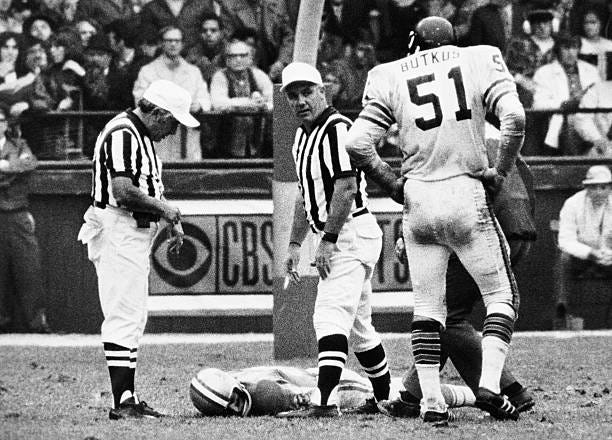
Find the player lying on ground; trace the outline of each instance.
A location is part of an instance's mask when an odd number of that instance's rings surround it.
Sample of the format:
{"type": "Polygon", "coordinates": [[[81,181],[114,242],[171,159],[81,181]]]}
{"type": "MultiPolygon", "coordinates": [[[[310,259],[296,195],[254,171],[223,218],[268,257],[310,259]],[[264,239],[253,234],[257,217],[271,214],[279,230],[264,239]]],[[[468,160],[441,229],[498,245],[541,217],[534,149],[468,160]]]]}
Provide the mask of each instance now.
{"type": "MultiPolygon", "coordinates": [[[[204,416],[230,416],[273,415],[309,406],[311,393],[317,388],[318,368],[305,369],[287,366],[259,366],[226,372],[216,368],[204,368],[192,380],[190,386],[190,396],[194,405],[204,416]]],[[[344,367],[334,402],[341,410],[359,407],[374,396],[371,381],[344,367]]],[[[450,407],[473,406],[476,398],[468,387],[442,384],[442,392],[446,402],[450,407]]],[[[391,380],[390,399],[398,399],[403,389],[401,378],[396,377],[391,380]]]]}

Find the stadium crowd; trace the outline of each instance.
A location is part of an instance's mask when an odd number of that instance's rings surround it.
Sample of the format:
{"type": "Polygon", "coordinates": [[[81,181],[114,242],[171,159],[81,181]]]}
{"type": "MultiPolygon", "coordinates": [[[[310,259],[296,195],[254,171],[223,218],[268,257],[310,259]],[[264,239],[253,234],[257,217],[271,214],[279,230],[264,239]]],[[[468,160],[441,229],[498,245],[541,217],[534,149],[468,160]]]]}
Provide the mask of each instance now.
{"type": "MultiPolygon", "coordinates": [[[[90,156],[96,134],[114,112],[133,106],[144,89],[154,79],[168,79],[186,86],[195,98],[192,113],[203,122],[201,129],[181,131],[160,149],[161,159],[198,161],[204,158],[271,157],[271,135],[272,83],[279,81],[281,69],[291,61],[299,0],[0,0],[0,105],[13,121],[11,134],[24,138],[40,160],[90,156]],[[57,119],[57,113],[69,111],[66,118],[57,119]],[[169,149],[178,139],[180,148],[169,149]]],[[[500,48],[518,85],[525,109],[541,110],[562,109],[565,113],[530,112],[523,155],[570,155],[611,156],[610,133],[601,128],[611,117],[609,113],[574,113],[581,107],[611,107],[602,94],[587,93],[612,79],[607,61],[612,50],[612,1],[601,0],[325,0],[317,66],[330,86],[333,105],[351,115],[357,115],[368,71],[377,64],[405,56],[410,31],[420,19],[432,15],[443,16],[453,24],[460,46],[487,44],[500,48]]],[[[386,155],[396,154],[394,126],[381,147],[386,155]]]]}

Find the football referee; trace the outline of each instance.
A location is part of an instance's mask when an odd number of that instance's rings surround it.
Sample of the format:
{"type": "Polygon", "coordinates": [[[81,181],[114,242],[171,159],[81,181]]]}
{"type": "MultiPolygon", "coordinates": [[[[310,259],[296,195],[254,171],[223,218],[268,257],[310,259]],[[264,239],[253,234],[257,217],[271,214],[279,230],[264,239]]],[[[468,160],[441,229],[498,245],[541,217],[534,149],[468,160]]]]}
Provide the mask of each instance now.
{"type": "Polygon", "coordinates": [[[145,92],[136,109],[120,113],[107,123],[97,138],[93,158],[92,205],[84,215],[85,221],[77,237],[88,247],[88,257],[93,263],[97,272],[99,296],[104,319],[101,329],[101,336],[109,372],[114,403],[109,413],[109,419],[142,418],[156,418],[162,415],[140,400],[134,391],[138,344],[144,330],[147,317],[148,280],[150,265],[150,250],[158,229],[158,221],[162,218],[168,222],[169,250],[178,253],[183,241],[180,210],[165,200],[161,172],[161,163],[155,152],[154,143],[176,132],[179,122],[188,127],[198,127],[198,121],[189,114],[191,99],[187,91],[168,80],[160,80],[152,83],[145,92]]]}
{"type": "Polygon", "coordinates": [[[382,247],[382,233],[374,217],[368,210],[367,203],[366,182],[363,174],[352,166],[343,143],[352,122],[328,105],[320,73],[307,63],[293,62],[282,71],[282,87],[290,106],[302,124],[297,130],[292,151],[300,188],[296,202],[286,264],[287,274],[294,282],[300,281],[297,271],[300,255],[300,247],[310,229],[319,242],[314,259],[320,278],[317,291],[313,320],[318,346],[318,373],[317,388],[311,396],[312,405],[308,408],[279,414],[280,417],[334,417],[339,415],[337,392],[340,379],[348,354],[349,336],[357,358],[373,386],[374,396],[363,405],[347,412],[360,413],[377,413],[376,400],[388,399],[390,379],[386,356],[380,337],[371,323],[371,277],[382,247]]]}

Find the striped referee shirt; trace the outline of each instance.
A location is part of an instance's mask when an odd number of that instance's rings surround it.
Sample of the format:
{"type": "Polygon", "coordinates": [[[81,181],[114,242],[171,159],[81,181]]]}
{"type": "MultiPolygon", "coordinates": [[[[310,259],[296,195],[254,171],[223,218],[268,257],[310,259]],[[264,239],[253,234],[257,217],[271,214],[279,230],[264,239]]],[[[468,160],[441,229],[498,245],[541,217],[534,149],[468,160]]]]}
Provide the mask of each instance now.
{"type": "Polygon", "coordinates": [[[313,123],[309,132],[303,124],[297,129],[292,151],[300,188],[304,201],[304,206],[308,222],[316,230],[323,231],[328,215],[336,179],[355,175],[358,190],[350,214],[360,211],[367,207],[366,181],[363,172],[357,170],[352,166],[344,145],[347,133],[352,124],[350,120],[332,107],[328,107],[313,123]]]}
{"type": "Polygon", "coordinates": [[[99,135],[96,141],[93,159],[92,196],[95,205],[101,207],[109,206],[119,207],[117,202],[112,193],[111,179],[115,177],[129,177],[132,181],[133,185],[149,196],[161,199],[164,189],[161,179],[162,169],[147,128],[133,112],[128,110],[119,114],[109,121],[99,135]]]}

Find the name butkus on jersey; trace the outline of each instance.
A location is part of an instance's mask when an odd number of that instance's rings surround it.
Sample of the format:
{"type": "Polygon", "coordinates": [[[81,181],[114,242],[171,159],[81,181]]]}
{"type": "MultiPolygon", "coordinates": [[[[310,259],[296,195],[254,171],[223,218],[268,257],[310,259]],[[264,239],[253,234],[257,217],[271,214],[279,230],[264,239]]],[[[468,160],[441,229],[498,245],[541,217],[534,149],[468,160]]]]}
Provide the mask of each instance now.
{"type": "Polygon", "coordinates": [[[402,173],[406,178],[429,181],[440,180],[463,174],[477,175],[489,166],[484,140],[485,120],[495,120],[499,118],[497,104],[502,95],[517,93],[515,83],[504,62],[500,50],[491,46],[477,46],[464,48],[448,45],[419,52],[396,61],[375,66],[369,73],[363,99],[364,110],[358,116],[387,130],[395,122],[399,123],[400,145],[403,154],[402,173]]]}

